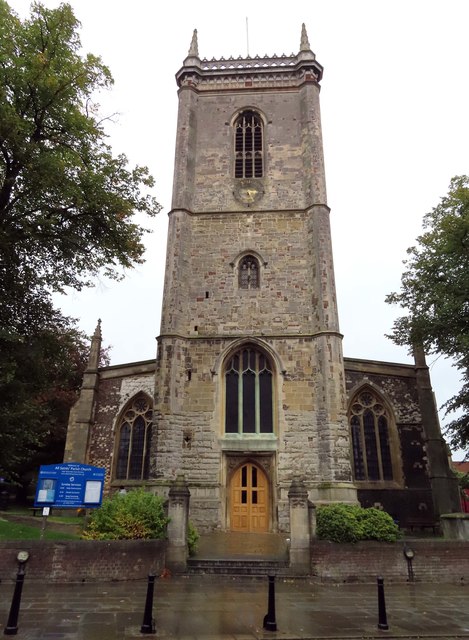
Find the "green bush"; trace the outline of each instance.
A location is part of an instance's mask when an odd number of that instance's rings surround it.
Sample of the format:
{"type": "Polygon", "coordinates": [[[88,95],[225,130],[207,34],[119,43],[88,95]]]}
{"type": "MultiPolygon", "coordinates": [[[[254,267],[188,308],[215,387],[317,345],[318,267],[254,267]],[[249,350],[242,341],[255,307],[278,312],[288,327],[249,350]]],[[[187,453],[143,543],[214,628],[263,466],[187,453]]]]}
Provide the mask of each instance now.
{"type": "Polygon", "coordinates": [[[376,508],[363,508],[357,505],[332,504],[318,507],[317,512],[317,534],[318,538],[330,540],[336,542],[356,542],[362,540],[376,540],[390,542],[396,541],[399,536],[399,529],[389,514],[376,508]]]}
{"type": "Polygon", "coordinates": [[[200,537],[198,532],[193,523],[189,521],[187,538],[189,555],[191,556],[195,555],[197,548],[197,543],[200,537]]]}
{"type": "Polygon", "coordinates": [[[396,525],[392,518],[387,512],[374,508],[361,509],[361,512],[358,516],[363,528],[363,540],[375,540],[389,542],[395,542],[400,536],[398,525],[396,525]]]}
{"type": "Polygon", "coordinates": [[[353,505],[337,504],[331,504],[318,507],[317,512],[317,536],[322,539],[326,539],[336,542],[355,542],[362,539],[362,526],[358,518],[359,507],[353,505]]]}
{"type": "Polygon", "coordinates": [[[169,521],[164,512],[163,499],[142,489],[136,489],[124,494],[116,494],[110,498],[104,499],[101,507],[93,511],[82,534],[83,539],[104,540],[143,539],[156,539],[165,538],[166,526],[169,521]]]}

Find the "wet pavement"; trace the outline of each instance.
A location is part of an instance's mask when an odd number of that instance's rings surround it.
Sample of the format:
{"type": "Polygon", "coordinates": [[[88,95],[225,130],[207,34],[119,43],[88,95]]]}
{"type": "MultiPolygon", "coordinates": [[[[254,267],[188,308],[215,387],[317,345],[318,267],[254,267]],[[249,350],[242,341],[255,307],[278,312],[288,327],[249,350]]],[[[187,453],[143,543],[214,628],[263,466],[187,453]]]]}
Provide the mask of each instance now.
{"type": "MultiPolygon", "coordinates": [[[[276,631],[263,631],[263,620],[268,610],[268,580],[203,575],[163,577],[156,578],[153,602],[153,616],[156,621],[156,637],[201,640],[251,640],[256,639],[303,640],[315,638],[469,638],[469,587],[460,585],[424,584],[385,584],[388,631],[378,630],[377,586],[373,584],[323,585],[309,580],[275,579],[276,631]]],[[[122,640],[133,638],[152,637],[141,633],[147,588],[147,581],[48,585],[29,582],[26,577],[18,623],[18,638],[25,640],[122,640]]],[[[0,583],[0,634],[7,623],[14,584],[10,581],[0,583]]]]}
{"type": "MultiPolygon", "coordinates": [[[[27,578],[27,567],[19,616],[17,638],[24,640],[124,640],[147,637],[186,640],[288,640],[367,638],[469,638],[469,586],[419,583],[385,584],[385,593],[388,630],[378,629],[377,584],[320,584],[309,578],[293,579],[278,576],[275,581],[275,619],[277,631],[264,631],[263,620],[269,609],[269,585],[267,577],[260,578],[213,575],[160,576],[155,579],[152,614],[156,625],[156,635],[142,634],[148,580],[99,583],[42,584],[27,578]]],[[[233,534],[214,533],[200,538],[196,557],[200,559],[227,559],[253,561],[260,559],[284,561],[288,554],[288,542],[285,536],[274,534],[233,534]]],[[[0,634],[7,624],[15,583],[5,580],[0,583],[0,634]]]]}

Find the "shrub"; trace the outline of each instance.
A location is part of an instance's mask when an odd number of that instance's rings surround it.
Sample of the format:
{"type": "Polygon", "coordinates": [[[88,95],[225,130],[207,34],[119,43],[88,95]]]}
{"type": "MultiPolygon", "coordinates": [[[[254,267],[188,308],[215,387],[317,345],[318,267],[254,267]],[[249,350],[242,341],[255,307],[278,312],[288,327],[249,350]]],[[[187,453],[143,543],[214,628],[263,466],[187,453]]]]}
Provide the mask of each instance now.
{"type": "Polygon", "coordinates": [[[191,556],[195,555],[197,548],[197,543],[200,537],[198,532],[193,523],[189,521],[187,538],[189,555],[191,556]]]}
{"type": "Polygon", "coordinates": [[[119,493],[104,500],[100,508],[93,511],[82,534],[83,539],[104,540],[143,539],[159,539],[165,536],[166,526],[169,521],[164,512],[163,499],[142,489],[137,489],[124,494],[119,493]]]}
{"type": "Polygon", "coordinates": [[[376,540],[390,542],[396,541],[399,536],[399,529],[389,514],[376,508],[363,508],[357,505],[333,504],[317,507],[317,534],[319,538],[339,542],[356,542],[362,540],[376,540]]]}
{"type": "Polygon", "coordinates": [[[398,525],[396,525],[392,518],[387,512],[374,508],[361,509],[361,512],[358,516],[361,522],[363,531],[363,540],[376,540],[388,542],[395,542],[400,536],[398,525]]]}
{"type": "Polygon", "coordinates": [[[361,508],[354,505],[336,504],[331,504],[318,507],[317,512],[317,536],[322,539],[326,539],[336,542],[355,542],[362,539],[361,523],[358,518],[358,510],[361,508]]]}

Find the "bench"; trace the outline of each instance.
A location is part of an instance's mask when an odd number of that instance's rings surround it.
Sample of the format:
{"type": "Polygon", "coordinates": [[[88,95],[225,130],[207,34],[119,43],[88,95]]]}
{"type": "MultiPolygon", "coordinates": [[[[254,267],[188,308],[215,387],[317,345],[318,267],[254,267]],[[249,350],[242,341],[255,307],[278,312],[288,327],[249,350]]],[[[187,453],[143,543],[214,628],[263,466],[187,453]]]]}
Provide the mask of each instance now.
{"type": "Polygon", "coordinates": [[[432,529],[434,535],[439,529],[439,522],[430,521],[416,518],[411,518],[407,520],[406,526],[412,533],[414,530],[414,528],[419,529],[422,531],[427,528],[432,529]]]}

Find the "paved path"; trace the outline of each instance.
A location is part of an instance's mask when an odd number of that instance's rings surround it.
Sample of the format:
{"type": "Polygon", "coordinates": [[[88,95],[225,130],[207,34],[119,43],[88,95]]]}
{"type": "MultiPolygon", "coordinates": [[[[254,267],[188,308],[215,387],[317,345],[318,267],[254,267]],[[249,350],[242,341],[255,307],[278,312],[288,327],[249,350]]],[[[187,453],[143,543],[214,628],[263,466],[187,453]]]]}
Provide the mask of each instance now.
{"type": "MultiPolygon", "coordinates": [[[[268,581],[261,579],[200,576],[156,578],[153,615],[156,619],[156,638],[190,640],[251,640],[256,639],[303,640],[315,638],[469,638],[469,586],[422,584],[385,585],[386,604],[389,631],[377,630],[377,589],[375,584],[357,585],[320,585],[308,580],[289,580],[277,579],[275,592],[277,632],[263,631],[262,624],[268,605],[268,581]]],[[[16,638],[25,640],[122,640],[155,636],[141,634],[146,592],[146,581],[113,583],[48,585],[29,582],[26,576],[16,638]]],[[[7,622],[14,585],[3,581],[0,585],[0,634],[7,622]]]]}

